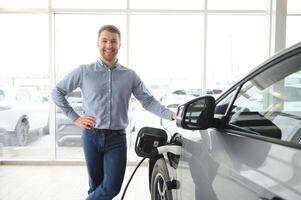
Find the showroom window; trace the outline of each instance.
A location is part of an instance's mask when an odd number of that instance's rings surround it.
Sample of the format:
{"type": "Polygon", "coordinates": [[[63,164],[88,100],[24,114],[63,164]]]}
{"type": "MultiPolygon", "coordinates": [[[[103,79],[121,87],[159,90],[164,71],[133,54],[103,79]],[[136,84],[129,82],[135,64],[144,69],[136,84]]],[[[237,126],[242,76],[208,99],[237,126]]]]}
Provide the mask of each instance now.
{"type": "Polygon", "coordinates": [[[185,86],[185,84],[190,84],[191,87],[199,87],[200,82],[201,66],[203,62],[203,36],[203,24],[203,15],[187,14],[154,14],[144,15],[137,14],[131,16],[130,31],[130,63],[129,67],[134,69],[140,75],[147,85],[156,85],[158,80],[164,80],[168,84],[176,84],[185,86]]]}
{"type": "MultiPolygon", "coordinates": [[[[120,28],[122,35],[121,48],[118,59],[120,63],[136,71],[150,90],[159,101],[170,92],[178,90],[193,90],[202,91],[200,95],[218,90],[218,94],[212,93],[216,98],[233,83],[265,59],[268,55],[268,24],[269,1],[255,0],[231,0],[226,3],[222,0],[199,0],[175,1],[117,0],[106,1],[101,0],[3,0],[0,3],[0,22],[1,26],[0,39],[0,52],[2,56],[0,60],[0,89],[5,96],[1,95],[0,116],[0,159],[83,159],[80,141],[80,130],[74,130],[75,126],[63,116],[60,110],[53,107],[50,97],[50,91],[66,74],[79,65],[92,62],[99,58],[99,53],[97,47],[97,30],[104,24],[114,24],[120,28]],[[16,103],[12,99],[17,86],[35,90],[36,101],[21,107],[26,109],[18,110],[12,118],[5,118],[16,103]],[[20,119],[20,114],[24,116],[25,112],[32,117],[20,119]],[[42,113],[44,117],[38,116],[35,112],[42,113]],[[38,124],[37,118],[44,119],[38,124]],[[36,127],[33,131],[30,127],[36,127]],[[9,121],[4,122],[4,118],[9,121]]],[[[160,118],[144,111],[138,101],[132,98],[129,116],[132,124],[129,131],[129,145],[133,146],[137,132],[143,126],[160,127],[160,118]]],[[[288,7],[293,11],[288,15],[287,30],[287,43],[292,44],[300,41],[299,37],[300,33],[298,24],[300,11],[297,0],[288,0],[288,7]]],[[[74,105],[78,112],[82,112],[81,106],[82,101],[79,89],[67,96],[69,102],[74,105]]],[[[175,106],[185,102],[171,102],[175,106]]],[[[136,159],[129,156],[129,160],[136,159]]]]}
{"type": "Polygon", "coordinates": [[[207,41],[208,45],[207,54],[207,87],[214,88],[225,89],[244,76],[248,72],[259,64],[265,59],[267,58],[267,39],[266,24],[267,16],[261,14],[255,15],[244,15],[238,14],[234,15],[228,14],[210,14],[208,17],[208,32],[207,41]]]}
{"type": "Polygon", "coordinates": [[[0,77],[0,88],[4,95],[0,107],[0,142],[3,149],[0,158],[17,159],[24,159],[28,158],[41,159],[49,158],[51,154],[51,150],[49,132],[49,80],[49,43],[48,14],[0,13],[0,20],[1,27],[0,38],[0,52],[1,56],[0,63],[1,70],[0,77]]]}

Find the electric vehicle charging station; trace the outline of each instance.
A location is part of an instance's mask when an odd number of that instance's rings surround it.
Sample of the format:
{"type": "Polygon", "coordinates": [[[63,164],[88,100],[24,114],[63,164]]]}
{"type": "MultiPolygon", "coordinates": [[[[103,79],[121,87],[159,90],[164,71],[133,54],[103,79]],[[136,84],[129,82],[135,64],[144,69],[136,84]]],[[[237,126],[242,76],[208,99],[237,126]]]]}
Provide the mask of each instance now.
{"type": "Polygon", "coordinates": [[[165,130],[156,128],[148,127],[144,127],[139,130],[139,131],[137,135],[135,146],[135,150],[136,154],[140,157],[142,157],[142,159],[137,165],[130,178],[129,179],[127,184],[124,190],[122,195],[121,200],[123,200],[128,187],[135,173],[139,167],[146,158],[150,158],[153,156],[159,155],[165,153],[171,153],[175,155],[180,155],[181,153],[181,146],[178,144],[169,144],[167,141],[167,134],[165,130]]]}

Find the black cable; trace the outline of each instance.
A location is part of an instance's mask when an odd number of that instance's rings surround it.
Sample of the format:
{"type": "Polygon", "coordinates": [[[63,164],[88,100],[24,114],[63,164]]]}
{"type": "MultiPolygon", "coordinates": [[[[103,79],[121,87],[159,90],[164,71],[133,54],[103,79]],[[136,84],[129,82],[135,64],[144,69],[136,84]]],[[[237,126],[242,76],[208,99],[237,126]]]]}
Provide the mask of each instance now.
{"type": "Polygon", "coordinates": [[[146,158],[148,158],[154,153],[152,152],[148,154],[143,157],[142,159],[138,164],[132,174],[124,190],[122,195],[121,200],[123,200],[127,189],[132,179],[138,168],[146,158]]]}

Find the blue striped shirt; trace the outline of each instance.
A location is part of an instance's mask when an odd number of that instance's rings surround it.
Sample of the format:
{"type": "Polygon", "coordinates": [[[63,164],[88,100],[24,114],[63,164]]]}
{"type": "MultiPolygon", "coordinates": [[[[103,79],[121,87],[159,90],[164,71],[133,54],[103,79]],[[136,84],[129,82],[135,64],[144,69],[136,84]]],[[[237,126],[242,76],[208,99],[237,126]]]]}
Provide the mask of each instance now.
{"type": "Polygon", "coordinates": [[[171,120],[172,116],[172,112],[159,103],[150,93],[140,78],[134,70],[125,67],[117,62],[110,70],[101,60],[97,61],[86,65],[81,65],[75,69],[61,80],[52,91],[52,98],[56,105],[61,108],[64,113],[69,119],[73,121],[79,117],[79,114],[75,112],[66,99],[66,95],[68,94],[77,88],[81,89],[83,100],[83,108],[85,115],[96,117],[96,123],[95,128],[104,129],[125,129],[128,124],[128,111],[130,98],[132,93],[145,109],[163,118],[171,120]]]}

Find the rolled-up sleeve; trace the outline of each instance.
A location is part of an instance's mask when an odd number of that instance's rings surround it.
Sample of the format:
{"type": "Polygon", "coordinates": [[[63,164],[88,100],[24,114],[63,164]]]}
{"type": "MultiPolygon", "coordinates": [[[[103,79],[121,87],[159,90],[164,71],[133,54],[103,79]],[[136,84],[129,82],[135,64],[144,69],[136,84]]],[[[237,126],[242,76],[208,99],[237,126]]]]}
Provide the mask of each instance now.
{"type": "Polygon", "coordinates": [[[80,66],[64,77],[56,86],[52,91],[51,95],[54,102],[63,112],[71,121],[73,121],[79,117],[79,116],[74,110],[69,103],[66,98],[66,95],[70,93],[74,90],[79,87],[81,87],[82,81],[82,66],[80,66]]]}

